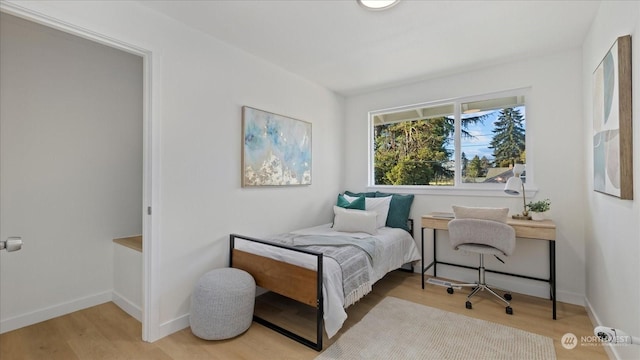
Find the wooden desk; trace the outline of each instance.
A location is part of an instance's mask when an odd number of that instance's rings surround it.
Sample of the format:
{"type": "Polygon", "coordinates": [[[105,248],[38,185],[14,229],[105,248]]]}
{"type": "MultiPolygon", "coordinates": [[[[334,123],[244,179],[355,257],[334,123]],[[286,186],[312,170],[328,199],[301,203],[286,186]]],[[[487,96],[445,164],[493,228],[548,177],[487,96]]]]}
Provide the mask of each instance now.
{"type": "MultiPolygon", "coordinates": [[[[513,227],[517,238],[525,238],[549,241],[549,279],[544,279],[518,274],[508,273],[487,269],[484,271],[513,276],[534,280],[548,282],[550,285],[550,297],[553,307],[552,316],[555,321],[556,317],[556,277],[555,254],[556,224],[551,220],[538,221],[509,219],[507,224],[513,227]]],[[[477,270],[478,268],[469,266],[438,261],[436,249],[436,230],[443,230],[448,231],[448,222],[453,218],[440,216],[432,214],[422,216],[421,222],[422,268],[422,287],[424,290],[425,274],[432,266],[434,270],[434,277],[437,277],[436,268],[437,264],[442,264],[467,268],[477,270]],[[425,267],[424,249],[424,229],[433,229],[433,260],[429,265],[425,267]]]]}

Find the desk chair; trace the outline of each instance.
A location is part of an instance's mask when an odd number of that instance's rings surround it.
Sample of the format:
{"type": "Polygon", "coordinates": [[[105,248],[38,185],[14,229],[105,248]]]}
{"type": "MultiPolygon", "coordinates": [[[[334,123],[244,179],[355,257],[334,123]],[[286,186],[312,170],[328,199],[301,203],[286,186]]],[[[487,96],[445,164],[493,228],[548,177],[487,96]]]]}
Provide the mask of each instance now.
{"type": "Polygon", "coordinates": [[[506,313],[512,315],[513,311],[510,305],[511,295],[508,291],[503,297],[499,295],[490,287],[486,283],[485,278],[484,255],[492,255],[502,262],[498,255],[510,256],[515,249],[515,230],[510,226],[506,224],[506,212],[504,222],[499,221],[471,218],[458,218],[451,220],[448,225],[450,242],[454,249],[477,253],[479,254],[479,277],[477,283],[467,284],[452,284],[447,290],[448,294],[453,294],[453,287],[473,287],[473,289],[467,298],[465,305],[467,309],[472,309],[471,297],[480,291],[487,291],[505,303],[506,303],[506,313]]]}

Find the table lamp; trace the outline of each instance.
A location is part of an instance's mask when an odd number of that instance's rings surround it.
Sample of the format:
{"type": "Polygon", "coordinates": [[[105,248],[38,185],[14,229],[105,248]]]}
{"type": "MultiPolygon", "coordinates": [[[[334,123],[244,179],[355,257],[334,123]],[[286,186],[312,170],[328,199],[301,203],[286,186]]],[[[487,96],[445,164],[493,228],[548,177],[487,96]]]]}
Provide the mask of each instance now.
{"type": "Polygon", "coordinates": [[[521,176],[525,169],[525,164],[515,164],[512,171],[513,171],[514,176],[508,179],[504,190],[506,194],[514,195],[518,195],[522,192],[523,202],[523,206],[524,208],[522,214],[517,214],[512,216],[513,219],[526,220],[530,220],[531,218],[528,213],[526,205],[525,193],[524,184],[522,181],[521,176]]]}

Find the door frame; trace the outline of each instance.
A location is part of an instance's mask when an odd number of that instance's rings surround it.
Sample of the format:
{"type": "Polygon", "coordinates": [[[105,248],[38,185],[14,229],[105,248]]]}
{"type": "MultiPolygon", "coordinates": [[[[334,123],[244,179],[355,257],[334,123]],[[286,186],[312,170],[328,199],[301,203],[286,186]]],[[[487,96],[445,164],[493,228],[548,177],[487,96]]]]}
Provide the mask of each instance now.
{"type": "Polygon", "coordinates": [[[143,283],[142,294],[142,337],[144,341],[152,342],[162,337],[159,331],[159,298],[158,293],[159,285],[153,275],[158,273],[159,251],[154,240],[159,234],[158,221],[153,221],[159,216],[159,187],[155,179],[159,179],[159,130],[154,127],[152,112],[153,105],[152,92],[152,68],[153,60],[152,51],[98,33],[23,7],[17,4],[2,1],[0,5],[0,11],[18,17],[104,45],[139,56],[143,59],[143,175],[142,224],[143,248],[142,254],[143,264],[142,278],[143,283]],[[152,204],[156,205],[152,212],[152,204]]]}

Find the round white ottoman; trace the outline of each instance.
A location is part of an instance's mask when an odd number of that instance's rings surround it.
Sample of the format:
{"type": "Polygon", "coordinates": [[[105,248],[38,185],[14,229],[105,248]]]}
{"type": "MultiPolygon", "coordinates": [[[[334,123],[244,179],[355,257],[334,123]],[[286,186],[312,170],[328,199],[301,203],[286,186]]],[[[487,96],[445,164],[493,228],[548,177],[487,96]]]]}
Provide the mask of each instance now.
{"type": "Polygon", "coordinates": [[[251,325],[253,316],[256,286],[253,277],[248,273],[242,270],[233,268],[221,268],[206,273],[196,282],[191,300],[190,323],[193,334],[200,338],[208,340],[219,340],[234,337],[246,331],[251,325]]]}

